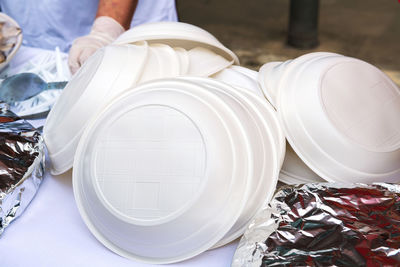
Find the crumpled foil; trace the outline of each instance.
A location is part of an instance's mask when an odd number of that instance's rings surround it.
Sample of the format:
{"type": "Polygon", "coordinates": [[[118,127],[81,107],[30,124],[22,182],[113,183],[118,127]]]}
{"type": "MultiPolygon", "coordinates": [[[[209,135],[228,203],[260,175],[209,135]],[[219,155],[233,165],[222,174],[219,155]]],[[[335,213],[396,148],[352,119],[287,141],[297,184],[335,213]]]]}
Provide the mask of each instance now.
{"type": "Polygon", "coordinates": [[[291,186],[287,186],[278,191],[271,202],[256,216],[243,236],[234,255],[232,266],[353,266],[400,266],[400,185],[377,183],[372,185],[358,184],[336,184],[322,183],[291,186]]]}
{"type": "Polygon", "coordinates": [[[4,103],[0,103],[0,235],[3,233],[4,229],[24,211],[35,195],[43,178],[44,168],[44,144],[41,134],[32,126],[26,121],[21,119],[8,110],[8,106],[4,103]]]}

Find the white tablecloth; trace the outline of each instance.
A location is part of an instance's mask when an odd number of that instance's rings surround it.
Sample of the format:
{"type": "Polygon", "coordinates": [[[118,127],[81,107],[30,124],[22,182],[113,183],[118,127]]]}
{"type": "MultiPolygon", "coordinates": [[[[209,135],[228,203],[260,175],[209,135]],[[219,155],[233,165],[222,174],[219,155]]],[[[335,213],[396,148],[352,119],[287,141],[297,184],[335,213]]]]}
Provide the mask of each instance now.
{"type": "MultiPolygon", "coordinates": [[[[51,176],[47,171],[41,186],[36,196],[23,214],[8,227],[0,238],[0,266],[9,267],[43,267],[82,266],[87,267],[94,266],[98,267],[107,266],[154,266],[125,259],[105,248],[90,232],[86,227],[78,212],[73,195],[72,186],[71,171],[59,176],[51,176]]],[[[237,243],[232,243],[221,248],[206,252],[194,258],[177,264],[172,264],[168,266],[205,266],[209,267],[214,266],[222,267],[230,265],[237,243]]]]}

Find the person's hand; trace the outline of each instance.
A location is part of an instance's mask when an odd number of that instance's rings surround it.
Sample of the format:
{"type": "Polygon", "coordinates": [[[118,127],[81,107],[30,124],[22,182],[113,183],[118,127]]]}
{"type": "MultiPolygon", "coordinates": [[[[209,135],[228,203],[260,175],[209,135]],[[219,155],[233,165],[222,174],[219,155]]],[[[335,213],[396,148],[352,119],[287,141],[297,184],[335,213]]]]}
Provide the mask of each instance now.
{"type": "Polygon", "coordinates": [[[68,63],[72,74],[74,74],[93,53],[100,48],[109,44],[117,38],[121,34],[124,32],[124,29],[117,21],[110,17],[104,16],[96,18],[92,27],[90,34],[82,37],[77,38],[73,43],[69,53],[68,63]]]}

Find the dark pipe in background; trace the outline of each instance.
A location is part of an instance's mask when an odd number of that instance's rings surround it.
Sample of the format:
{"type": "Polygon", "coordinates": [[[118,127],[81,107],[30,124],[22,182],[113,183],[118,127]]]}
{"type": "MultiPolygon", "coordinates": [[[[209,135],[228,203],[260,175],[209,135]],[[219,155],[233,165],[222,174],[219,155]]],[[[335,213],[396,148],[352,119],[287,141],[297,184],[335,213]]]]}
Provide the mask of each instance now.
{"type": "Polygon", "coordinates": [[[296,48],[304,49],[308,49],[316,47],[319,43],[318,38],[318,28],[319,6],[319,0],[291,0],[290,3],[289,28],[288,33],[288,44],[296,48]]]}

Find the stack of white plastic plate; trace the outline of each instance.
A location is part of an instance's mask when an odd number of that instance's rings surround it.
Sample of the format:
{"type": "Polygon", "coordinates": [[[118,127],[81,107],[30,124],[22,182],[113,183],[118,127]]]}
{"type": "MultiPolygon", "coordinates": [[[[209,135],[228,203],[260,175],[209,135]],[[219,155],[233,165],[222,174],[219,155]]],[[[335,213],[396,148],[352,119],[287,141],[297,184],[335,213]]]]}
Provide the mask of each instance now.
{"type": "Polygon", "coordinates": [[[280,166],[280,154],[285,144],[275,113],[268,103],[249,91],[238,89],[213,79],[193,77],[179,79],[164,79],[143,84],[129,90],[108,104],[99,115],[93,118],[86,128],[79,143],[74,162],[73,181],[75,197],[83,219],[97,239],[113,251],[128,258],[151,263],[167,263],[180,261],[194,256],[208,249],[226,244],[240,236],[251,219],[270,199],[275,189],[280,166]]]}
{"type": "Polygon", "coordinates": [[[63,173],[72,167],[73,159],[78,142],[89,119],[96,116],[112,99],[136,85],[144,82],[162,78],[175,77],[187,75],[198,76],[207,76],[215,74],[237,62],[237,57],[209,33],[195,26],[189,24],[166,22],[139,26],[123,34],[114,44],[101,49],[91,57],[80,69],[67,85],[59,99],[48,116],[44,130],[44,137],[52,164],[51,173],[56,174],[63,173]]]}
{"type": "MultiPolygon", "coordinates": [[[[234,87],[243,91],[253,93],[250,95],[259,96],[251,102],[253,105],[257,105],[263,109],[266,109],[268,113],[276,113],[276,111],[270,103],[265,101],[263,94],[260,87],[258,83],[258,72],[252,70],[244,67],[240,66],[233,65],[211,76],[213,78],[228,84],[234,87]]],[[[278,129],[279,133],[277,133],[275,139],[279,142],[278,146],[280,149],[278,152],[278,156],[280,164],[280,168],[284,162],[285,158],[285,153],[286,147],[285,142],[286,140],[280,128],[279,123],[277,120],[270,122],[270,125],[273,125],[272,128],[278,129]]]]}
{"type": "Polygon", "coordinates": [[[217,54],[234,63],[239,64],[239,60],[235,54],[218,41],[215,37],[205,30],[193,25],[179,22],[157,22],[155,23],[149,23],[137,26],[127,31],[114,41],[114,44],[133,44],[142,41],[146,41],[150,44],[153,43],[161,43],[175,47],[181,47],[187,50],[199,47],[205,48],[217,54]]]}
{"type": "MultiPolygon", "coordinates": [[[[267,99],[276,106],[283,129],[290,145],[301,159],[317,176],[313,176],[310,172],[307,178],[318,179],[318,176],[328,181],[351,182],[400,182],[400,120],[398,115],[400,111],[400,92],[398,87],[382,72],[377,68],[365,62],[360,60],[331,53],[311,53],[283,63],[268,63],[261,68],[259,78],[260,84],[267,99]]],[[[302,180],[303,175],[292,175],[289,180],[302,180]]],[[[284,164],[283,170],[290,169],[289,164],[284,164]]]]}
{"type": "Polygon", "coordinates": [[[202,76],[206,77],[216,73],[228,67],[233,64],[240,64],[237,56],[230,50],[224,46],[212,35],[206,31],[194,25],[178,22],[157,22],[155,23],[149,23],[137,26],[127,31],[114,41],[115,45],[135,44],[139,42],[145,41],[151,44],[162,44],[188,51],[189,63],[186,75],[202,76]]]}

